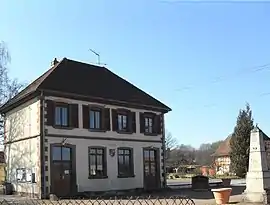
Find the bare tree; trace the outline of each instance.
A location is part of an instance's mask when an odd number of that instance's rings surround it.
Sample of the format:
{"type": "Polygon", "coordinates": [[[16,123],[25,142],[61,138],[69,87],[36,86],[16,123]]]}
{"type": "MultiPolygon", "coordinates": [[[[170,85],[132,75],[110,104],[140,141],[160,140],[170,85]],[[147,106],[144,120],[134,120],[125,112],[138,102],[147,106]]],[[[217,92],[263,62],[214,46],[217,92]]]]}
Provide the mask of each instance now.
{"type": "Polygon", "coordinates": [[[177,142],[176,138],[174,138],[170,132],[166,130],[165,135],[165,143],[166,149],[171,149],[177,146],[177,142]]]}
{"type": "MultiPolygon", "coordinates": [[[[8,74],[9,74],[8,65],[9,64],[11,59],[6,45],[4,42],[0,42],[0,106],[4,105],[4,104],[16,95],[24,86],[24,84],[20,83],[19,83],[17,79],[11,79],[8,74]]],[[[3,126],[4,120],[2,115],[0,118],[0,144],[2,144],[4,135],[3,130],[3,126]]]]}
{"type": "Polygon", "coordinates": [[[165,133],[165,159],[169,159],[170,158],[171,150],[177,146],[177,141],[172,135],[169,131],[166,130],[165,133]]]}

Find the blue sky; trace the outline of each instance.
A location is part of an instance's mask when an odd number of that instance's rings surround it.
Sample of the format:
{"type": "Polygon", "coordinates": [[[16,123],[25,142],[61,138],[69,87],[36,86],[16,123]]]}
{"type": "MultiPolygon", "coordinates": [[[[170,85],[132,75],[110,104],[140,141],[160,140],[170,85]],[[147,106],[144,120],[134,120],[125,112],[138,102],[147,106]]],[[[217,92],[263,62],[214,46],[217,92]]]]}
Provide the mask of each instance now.
{"type": "Polygon", "coordinates": [[[101,53],[101,63],[106,63],[110,69],[146,91],[170,106],[174,110],[166,116],[166,128],[178,139],[178,143],[189,144],[197,147],[201,144],[225,138],[233,129],[239,109],[244,107],[247,101],[253,110],[255,120],[264,131],[270,134],[269,118],[270,114],[269,104],[270,95],[262,95],[270,92],[269,80],[270,76],[270,65],[263,67],[261,71],[256,71],[256,66],[264,65],[270,63],[270,25],[270,3],[227,3],[193,2],[170,0],[166,1],[152,0],[121,1],[115,0],[83,0],[56,0],[39,1],[33,0],[22,1],[14,0],[1,0],[1,16],[0,39],[6,42],[11,54],[10,75],[29,83],[49,68],[50,62],[54,57],[61,58],[66,57],[86,62],[92,63],[96,61],[96,56],[87,50],[91,48],[101,53]],[[182,89],[190,86],[190,89],[182,89]]]}

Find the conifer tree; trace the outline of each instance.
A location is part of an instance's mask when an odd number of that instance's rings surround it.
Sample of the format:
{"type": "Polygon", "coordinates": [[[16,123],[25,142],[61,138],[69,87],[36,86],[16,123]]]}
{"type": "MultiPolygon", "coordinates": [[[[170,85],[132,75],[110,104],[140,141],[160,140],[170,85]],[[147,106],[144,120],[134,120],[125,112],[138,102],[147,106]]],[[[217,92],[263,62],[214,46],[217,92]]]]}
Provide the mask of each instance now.
{"type": "Polygon", "coordinates": [[[231,149],[230,155],[231,163],[231,169],[236,175],[240,177],[244,177],[248,171],[249,157],[250,135],[251,131],[254,127],[253,123],[252,112],[249,104],[246,104],[246,106],[244,110],[240,109],[235,128],[234,129],[230,143],[231,149]]]}

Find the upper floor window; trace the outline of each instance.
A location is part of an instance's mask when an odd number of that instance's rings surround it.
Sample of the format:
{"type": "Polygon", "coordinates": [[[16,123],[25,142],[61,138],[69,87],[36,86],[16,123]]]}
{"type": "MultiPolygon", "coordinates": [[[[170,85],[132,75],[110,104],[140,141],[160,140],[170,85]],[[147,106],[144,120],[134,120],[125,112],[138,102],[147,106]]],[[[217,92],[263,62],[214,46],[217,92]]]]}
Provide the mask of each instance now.
{"type": "Polygon", "coordinates": [[[144,133],[146,135],[157,135],[161,134],[162,130],[162,115],[158,115],[154,113],[147,112],[145,113],[140,113],[140,133],[144,133]]]}
{"type": "Polygon", "coordinates": [[[106,177],[107,173],[106,166],[106,149],[103,147],[89,147],[89,177],[92,178],[102,178],[106,177]]]}
{"type": "Polygon", "coordinates": [[[153,117],[147,116],[149,117],[145,117],[145,133],[153,133],[153,117]]]}
{"type": "Polygon", "coordinates": [[[112,109],[112,125],[113,131],[114,131],[121,133],[135,133],[136,131],[136,113],[126,109],[112,109]]]}
{"type": "Polygon", "coordinates": [[[101,129],[101,111],[97,109],[90,109],[90,129],[101,129]]]}
{"type": "Polygon", "coordinates": [[[99,132],[101,131],[105,132],[110,130],[110,109],[97,105],[83,105],[83,128],[88,129],[91,131],[95,132],[95,131],[99,132]]]}
{"type": "Polygon", "coordinates": [[[64,127],[68,127],[69,123],[68,124],[69,114],[68,106],[66,105],[56,105],[55,110],[55,125],[58,126],[64,127]]]}
{"type": "Polygon", "coordinates": [[[70,104],[61,102],[57,102],[52,100],[46,100],[46,111],[45,113],[46,125],[52,126],[56,126],[58,128],[78,128],[78,123],[79,119],[78,112],[78,104],[70,104]]]}
{"type": "Polygon", "coordinates": [[[118,177],[130,177],[134,176],[133,156],[132,149],[130,148],[119,148],[118,151],[118,177]]]}
{"type": "Polygon", "coordinates": [[[128,118],[126,114],[118,114],[118,130],[121,131],[127,131],[127,124],[128,118]]]}

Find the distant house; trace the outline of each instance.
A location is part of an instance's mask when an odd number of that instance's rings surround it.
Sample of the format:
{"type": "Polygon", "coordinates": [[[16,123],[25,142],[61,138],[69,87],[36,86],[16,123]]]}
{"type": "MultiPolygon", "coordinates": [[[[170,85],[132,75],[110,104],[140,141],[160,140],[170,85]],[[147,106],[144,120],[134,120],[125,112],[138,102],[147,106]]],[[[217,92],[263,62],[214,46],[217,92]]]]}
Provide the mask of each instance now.
{"type": "Polygon", "coordinates": [[[216,173],[218,175],[222,175],[226,173],[230,173],[231,172],[230,167],[230,162],[231,164],[230,157],[230,153],[231,149],[230,145],[230,141],[232,137],[232,135],[229,135],[220,145],[213,155],[212,155],[214,158],[216,173]]]}
{"type": "Polygon", "coordinates": [[[4,152],[2,151],[0,151],[0,183],[4,182],[5,180],[5,163],[4,152]]]}

